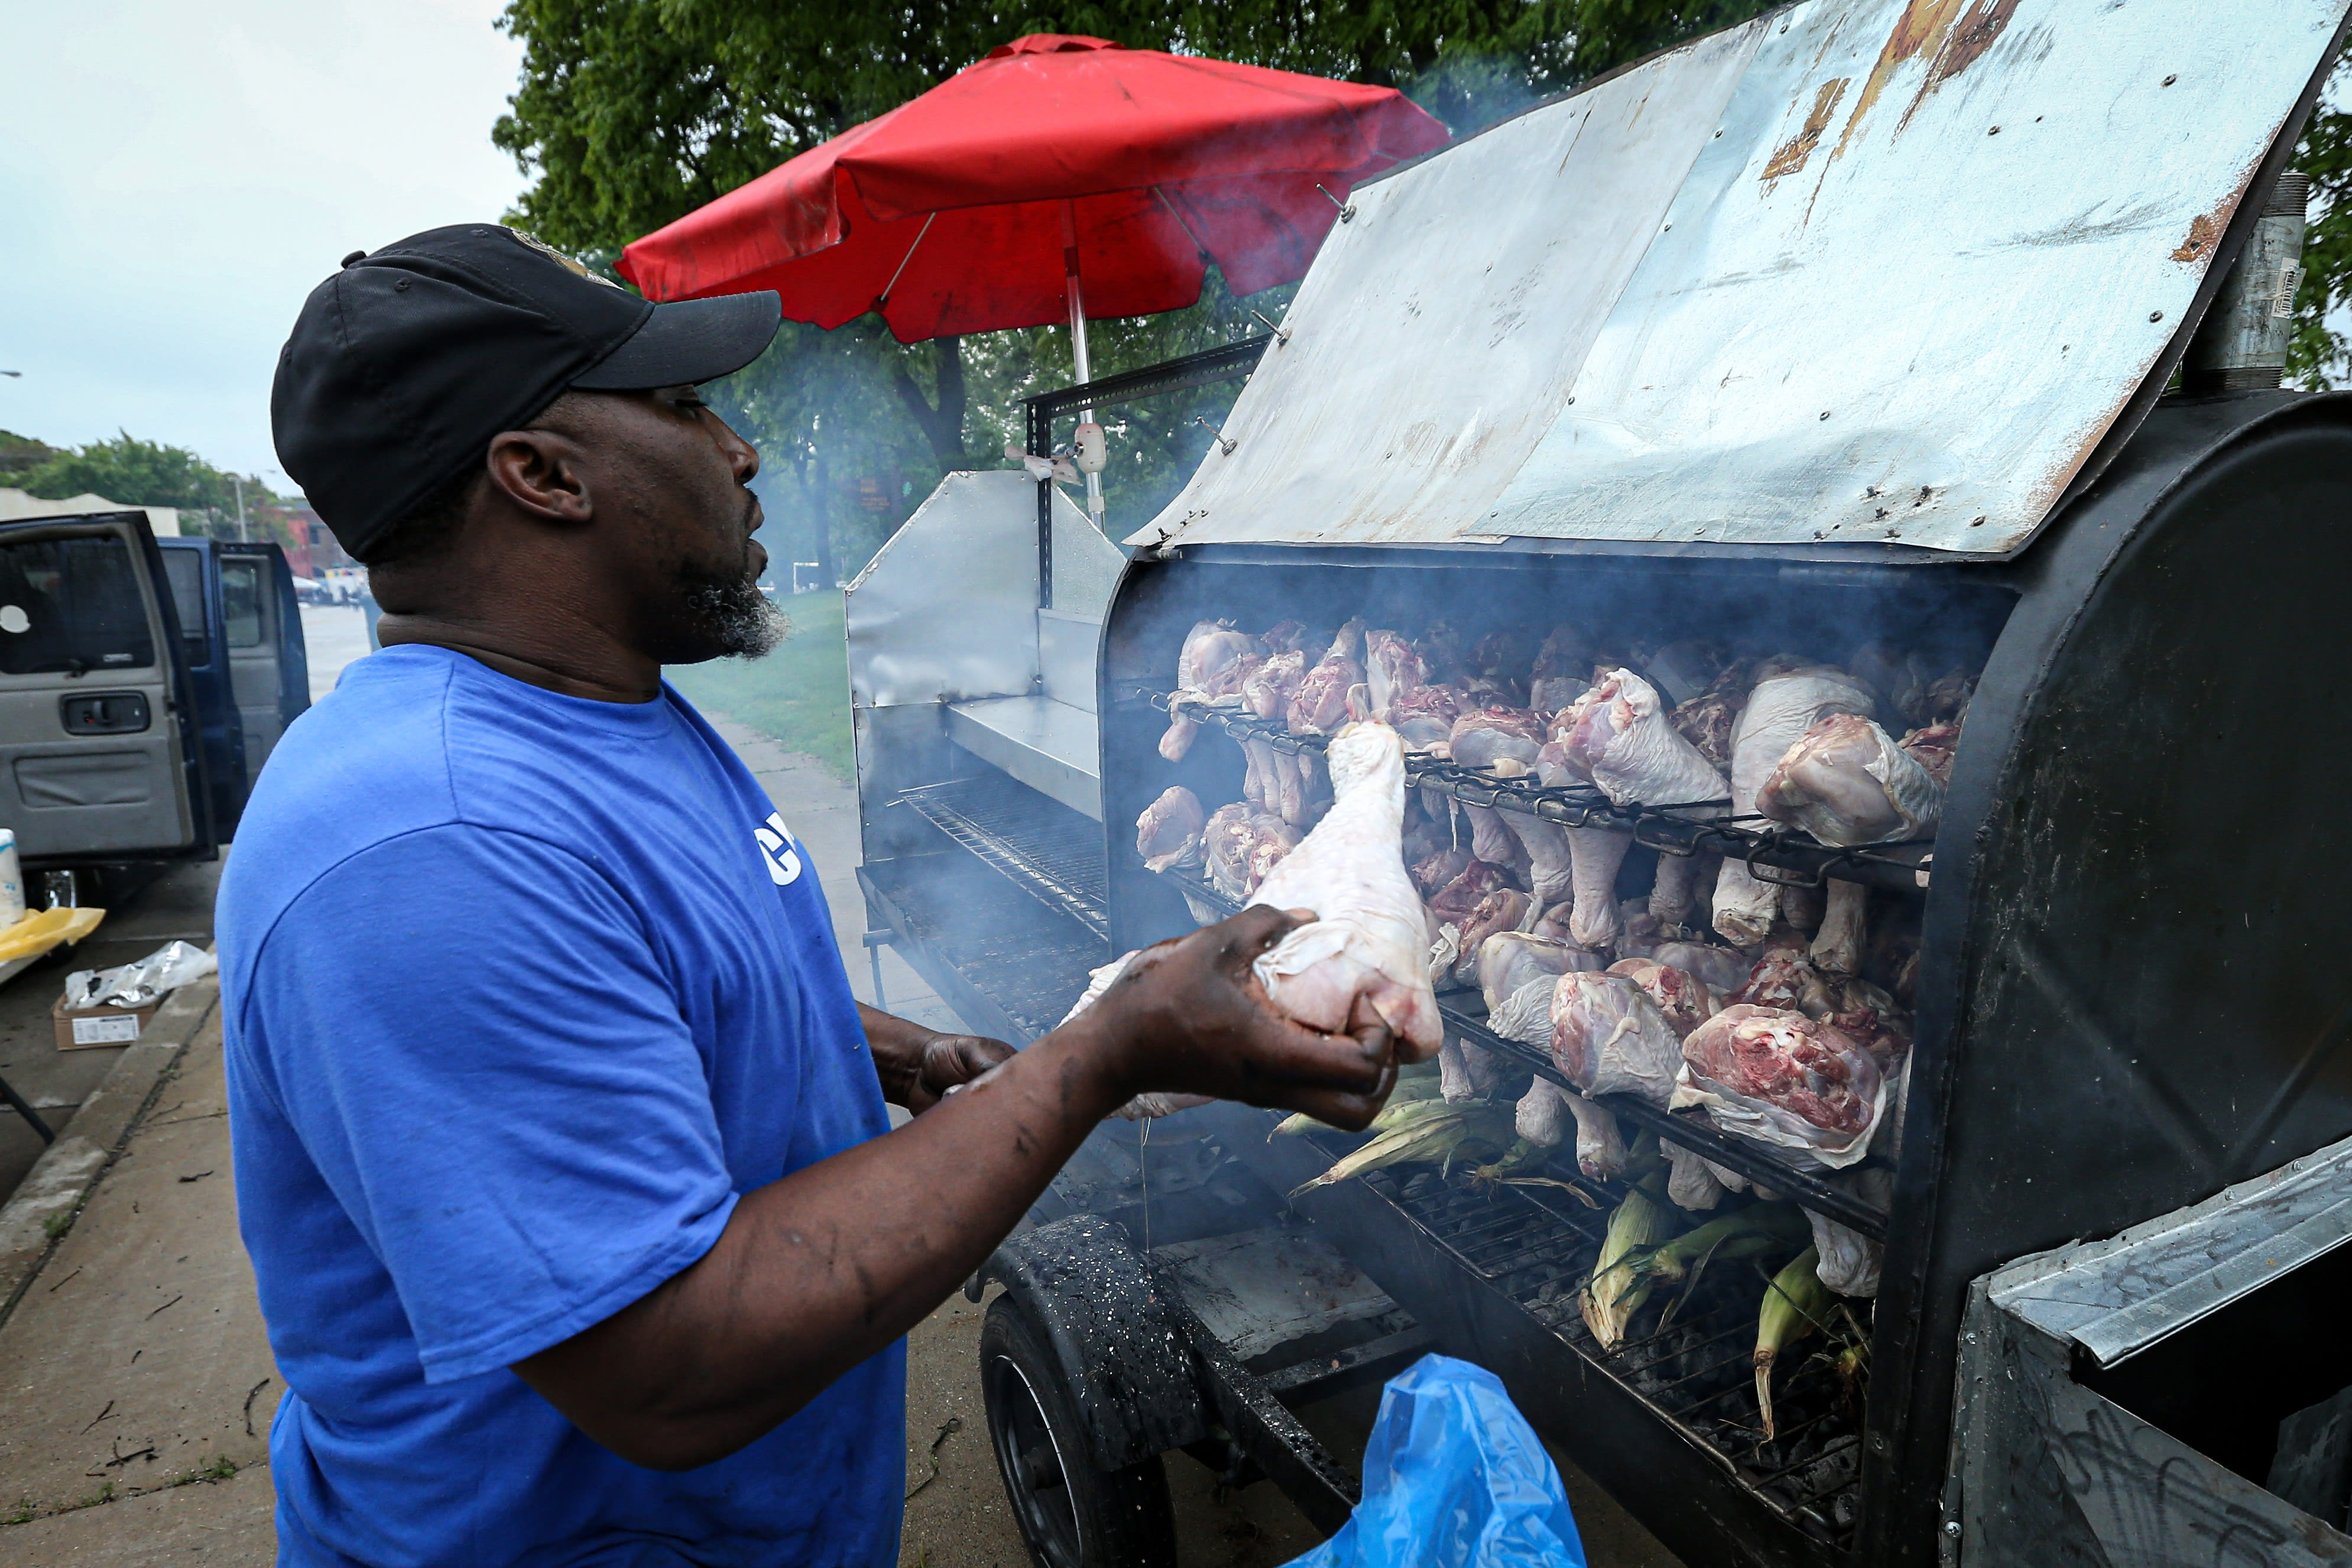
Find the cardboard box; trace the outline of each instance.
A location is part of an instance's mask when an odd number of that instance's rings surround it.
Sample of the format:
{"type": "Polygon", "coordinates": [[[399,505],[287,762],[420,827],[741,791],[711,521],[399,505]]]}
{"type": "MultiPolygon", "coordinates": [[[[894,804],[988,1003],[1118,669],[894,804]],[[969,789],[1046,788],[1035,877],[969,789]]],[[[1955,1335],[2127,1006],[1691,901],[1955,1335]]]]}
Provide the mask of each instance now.
{"type": "Polygon", "coordinates": [[[131,1044],[140,1040],[163,998],[134,1010],[106,1006],[92,1009],[68,1011],[60,997],[52,1009],[57,1050],[65,1051],[131,1044]]]}

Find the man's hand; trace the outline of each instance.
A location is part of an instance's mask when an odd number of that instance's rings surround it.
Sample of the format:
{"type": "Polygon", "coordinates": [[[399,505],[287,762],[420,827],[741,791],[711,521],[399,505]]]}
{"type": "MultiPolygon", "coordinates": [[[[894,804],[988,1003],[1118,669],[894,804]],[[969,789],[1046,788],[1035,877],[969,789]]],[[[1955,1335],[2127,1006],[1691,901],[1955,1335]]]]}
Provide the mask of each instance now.
{"type": "Polygon", "coordinates": [[[1370,1124],[1394,1086],[1396,1064],[1391,1034],[1374,1010],[1359,998],[1347,1035],[1327,1035],[1276,1013],[1250,968],[1255,959],[1314,915],[1254,906],[1223,922],[1143,951],[1087,1011],[1055,1035],[1081,1034],[1123,1095],[1150,1092],[1193,1093],[1309,1113],[1334,1126],[1354,1129],[1370,1124]]]}
{"type": "Polygon", "coordinates": [[[1003,1041],[981,1036],[940,1033],[861,1004],[858,1009],[886,1099],[919,1114],[937,1103],[950,1089],[962,1085],[1016,1053],[1013,1047],[1003,1041]]]}

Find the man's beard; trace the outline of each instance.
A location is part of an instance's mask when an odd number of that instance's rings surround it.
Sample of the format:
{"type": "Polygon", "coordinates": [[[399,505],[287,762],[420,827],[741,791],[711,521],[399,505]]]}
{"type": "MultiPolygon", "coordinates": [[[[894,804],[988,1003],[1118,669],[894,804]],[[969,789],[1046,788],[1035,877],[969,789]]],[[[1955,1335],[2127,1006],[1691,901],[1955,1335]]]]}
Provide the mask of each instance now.
{"type": "Polygon", "coordinates": [[[755,577],[739,568],[732,570],[714,570],[700,563],[681,561],[674,570],[685,640],[709,650],[700,658],[732,657],[757,659],[770,652],[791,630],[789,620],[761,591],[755,577]]]}

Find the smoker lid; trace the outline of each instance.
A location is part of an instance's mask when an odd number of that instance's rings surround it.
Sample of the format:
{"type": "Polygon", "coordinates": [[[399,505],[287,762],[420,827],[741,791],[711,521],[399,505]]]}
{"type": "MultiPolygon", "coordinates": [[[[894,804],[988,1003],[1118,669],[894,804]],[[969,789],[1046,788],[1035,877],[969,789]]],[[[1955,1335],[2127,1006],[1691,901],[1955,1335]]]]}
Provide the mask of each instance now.
{"type": "Polygon", "coordinates": [[[1334,227],[1260,366],[1186,489],[1129,543],[1454,543],[1527,538],[1762,545],[1854,541],[1989,556],[2014,551],[2146,411],[2151,377],[2168,374],[2239,204],[2309,98],[2351,0],[2239,0],[2221,26],[2206,0],[1813,0],[1703,39],[1514,119],[1354,193],[1352,218],[1334,227]]]}

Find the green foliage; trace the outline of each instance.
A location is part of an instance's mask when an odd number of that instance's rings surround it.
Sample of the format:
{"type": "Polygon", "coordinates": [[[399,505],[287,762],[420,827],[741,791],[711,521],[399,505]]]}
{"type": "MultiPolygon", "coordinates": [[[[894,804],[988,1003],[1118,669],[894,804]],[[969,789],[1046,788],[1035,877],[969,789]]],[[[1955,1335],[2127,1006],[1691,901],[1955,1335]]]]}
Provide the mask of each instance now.
{"type": "Polygon", "coordinates": [[[791,635],[772,653],[756,662],[730,659],[665,669],[664,674],[695,706],[745,725],[777,740],[789,750],[812,756],[845,784],[855,778],[842,598],[837,592],[821,591],[789,598],[783,601],[794,626],[791,635]]]}
{"type": "Polygon", "coordinates": [[[179,508],[184,530],[236,538],[240,479],[248,537],[287,544],[294,542],[289,521],[293,502],[274,493],[255,476],[230,476],[187,449],[136,438],[119,431],[117,438],[62,450],[0,432],[0,465],[7,462],[13,442],[26,444],[20,450],[46,454],[12,476],[0,472],[0,483],[9,483],[42,499],[60,500],[92,492],[123,505],[179,508]]]}
{"type": "Polygon", "coordinates": [[[0,429],[0,486],[23,488],[29,473],[59,455],[58,449],[36,439],[0,429]]]}
{"type": "Polygon", "coordinates": [[[2288,378],[2296,384],[2314,389],[2340,386],[2352,379],[2352,345],[2326,322],[2329,315],[2352,302],[2352,113],[2330,105],[2342,101],[2352,78],[2340,62],[2320,103],[2305,129],[2293,166],[2308,173],[2313,180],[2313,212],[2305,251],[2305,277],[2297,292],[2288,361],[2288,378]]]}

